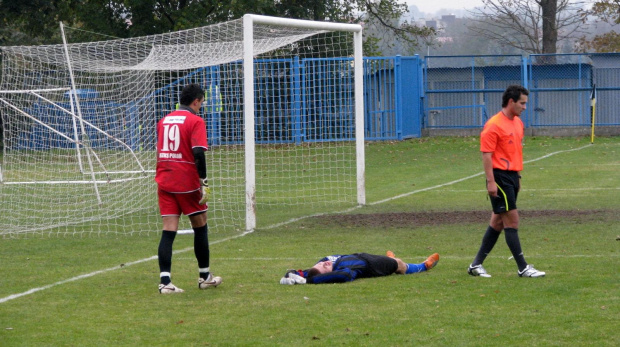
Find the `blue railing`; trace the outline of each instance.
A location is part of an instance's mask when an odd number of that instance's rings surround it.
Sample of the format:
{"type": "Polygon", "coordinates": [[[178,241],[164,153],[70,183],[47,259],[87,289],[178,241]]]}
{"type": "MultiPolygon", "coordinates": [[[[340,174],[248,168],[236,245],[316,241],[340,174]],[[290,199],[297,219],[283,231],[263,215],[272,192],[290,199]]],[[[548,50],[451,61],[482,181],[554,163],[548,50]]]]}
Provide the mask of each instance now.
{"type": "Polygon", "coordinates": [[[480,128],[488,118],[501,109],[501,94],[508,84],[521,84],[530,90],[528,106],[522,117],[526,127],[575,127],[590,126],[590,96],[595,85],[598,92],[596,126],[620,126],[620,117],[616,111],[617,103],[620,98],[620,54],[612,54],[566,54],[518,56],[489,55],[485,56],[448,56],[426,57],[424,64],[424,82],[425,106],[423,114],[425,127],[439,129],[480,128]]]}
{"type": "MultiPolygon", "coordinates": [[[[402,57],[364,57],[364,72],[365,138],[370,141],[399,140],[410,137],[420,137],[423,129],[456,129],[481,128],[486,120],[501,109],[501,95],[508,84],[520,84],[530,89],[528,108],[522,116],[526,127],[574,127],[590,125],[590,96],[595,85],[598,90],[596,124],[600,126],[620,126],[620,54],[568,54],[523,56],[510,55],[402,57]]],[[[257,144],[272,144],[354,140],[355,131],[353,61],[349,58],[302,59],[301,58],[261,60],[255,62],[255,131],[257,144]]],[[[172,78],[172,82],[133,102],[122,104],[101,100],[93,93],[81,96],[83,118],[137,149],[155,149],[154,122],[175,108],[181,86],[191,82],[200,84],[210,91],[203,112],[207,122],[210,146],[243,144],[243,71],[241,61],[228,64],[197,69],[188,74],[172,78]]],[[[51,134],[39,124],[33,123],[31,131],[27,131],[17,147],[23,148],[72,147],[71,143],[56,134],[51,134]]],[[[32,105],[27,111],[71,137],[73,129],[69,117],[57,108],[40,102],[32,105]]],[[[88,135],[94,147],[121,148],[118,143],[90,129],[88,135]]],[[[61,106],[70,109],[68,98],[61,106]]]]}

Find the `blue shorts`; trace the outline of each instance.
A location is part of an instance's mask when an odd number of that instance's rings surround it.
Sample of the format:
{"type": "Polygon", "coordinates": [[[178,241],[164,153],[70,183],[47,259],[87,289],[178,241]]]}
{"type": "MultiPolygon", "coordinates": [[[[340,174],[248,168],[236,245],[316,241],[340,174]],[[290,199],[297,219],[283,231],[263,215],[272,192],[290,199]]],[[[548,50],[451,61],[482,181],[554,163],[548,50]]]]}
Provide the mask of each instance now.
{"type": "Polygon", "coordinates": [[[514,171],[509,171],[497,169],[493,169],[495,181],[498,188],[498,196],[494,198],[490,198],[492,207],[494,213],[498,214],[517,209],[517,205],[516,203],[519,190],[520,189],[519,176],[518,172],[514,171]]]}

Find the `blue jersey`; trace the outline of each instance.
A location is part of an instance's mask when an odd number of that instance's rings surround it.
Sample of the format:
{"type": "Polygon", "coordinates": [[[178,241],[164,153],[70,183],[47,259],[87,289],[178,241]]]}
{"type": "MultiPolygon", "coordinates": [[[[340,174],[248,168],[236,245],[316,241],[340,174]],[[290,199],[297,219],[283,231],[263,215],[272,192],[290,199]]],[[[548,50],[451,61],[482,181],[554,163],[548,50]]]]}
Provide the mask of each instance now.
{"type": "Polygon", "coordinates": [[[333,255],[322,258],[319,262],[326,261],[332,261],[333,265],[332,271],[327,273],[317,275],[312,277],[308,283],[316,284],[327,283],[336,283],[349,282],[358,278],[384,276],[391,274],[396,271],[397,265],[395,260],[384,256],[376,256],[363,253],[356,253],[351,255],[333,255]]]}

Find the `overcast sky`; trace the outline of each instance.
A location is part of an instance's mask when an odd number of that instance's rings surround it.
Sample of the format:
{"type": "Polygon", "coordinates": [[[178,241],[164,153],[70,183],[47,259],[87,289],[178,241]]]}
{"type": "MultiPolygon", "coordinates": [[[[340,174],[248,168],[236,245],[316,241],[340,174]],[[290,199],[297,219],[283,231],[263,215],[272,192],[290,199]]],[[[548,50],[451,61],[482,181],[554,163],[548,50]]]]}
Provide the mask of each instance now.
{"type": "MultiPolygon", "coordinates": [[[[417,6],[420,12],[433,14],[443,9],[452,10],[470,10],[476,7],[482,7],[483,5],[482,0],[404,0],[405,3],[409,5],[413,5],[417,6]]],[[[596,0],[584,0],[583,2],[586,4],[591,4],[596,0]]]]}
{"type": "Polygon", "coordinates": [[[458,10],[471,9],[482,6],[482,0],[406,0],[405,2],[409,5],[413,5],[417,6],[420,11],[426,13],[434,13],[440,10],[445,9],[453,9],[458,10]]]}

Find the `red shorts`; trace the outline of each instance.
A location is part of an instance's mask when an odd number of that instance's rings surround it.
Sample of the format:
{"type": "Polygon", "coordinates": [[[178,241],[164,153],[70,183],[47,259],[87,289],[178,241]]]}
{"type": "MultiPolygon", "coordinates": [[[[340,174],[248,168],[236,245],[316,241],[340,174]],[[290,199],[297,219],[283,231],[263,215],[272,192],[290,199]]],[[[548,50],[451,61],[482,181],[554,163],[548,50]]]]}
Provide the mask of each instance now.
{"type": "Polygon", "coordinates": [[[200,190],[198,190],[186,193],[171,193],[158,189],[158,196],[160,212],[161,216],[180,216],[181,213],[189,216],[207,211],[208,207],[206,204],[200,204],[201,194],[200,190]]]}

